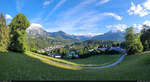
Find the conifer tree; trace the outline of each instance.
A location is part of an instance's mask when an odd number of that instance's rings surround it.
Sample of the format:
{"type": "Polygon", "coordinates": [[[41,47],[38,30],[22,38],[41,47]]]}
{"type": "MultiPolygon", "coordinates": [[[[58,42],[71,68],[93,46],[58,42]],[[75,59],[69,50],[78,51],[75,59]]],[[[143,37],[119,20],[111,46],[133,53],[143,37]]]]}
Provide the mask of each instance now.
{"type": "Polygon", "coordinates": [[[11,30],[10,35],[11,33],[11,38],[9,48],[9,50],[17,52],[24,52],[26,49],[27,48],[26,43],[26,37],[25,39],[26,30],[30,25],[29,21],[27,19],[23,14],[19,13],[20,14],[16,15],[9,25],[9,26],[11,30]]]}
{"type": "Polygon", "coordinates": [[[7,51],[9,40],[9,29],[6,25],[6,21],[5,18],[1,12],[0,19],[0,51],[7,51]]]}

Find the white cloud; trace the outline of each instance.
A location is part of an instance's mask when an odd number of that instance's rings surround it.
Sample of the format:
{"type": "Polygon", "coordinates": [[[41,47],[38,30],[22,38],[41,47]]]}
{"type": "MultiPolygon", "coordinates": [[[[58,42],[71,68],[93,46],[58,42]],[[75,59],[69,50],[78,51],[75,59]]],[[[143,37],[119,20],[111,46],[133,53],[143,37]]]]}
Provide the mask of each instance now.
{"type": "MultiPolygon", "coordinates": [[[[131,27],[124,24],[118,24],[116,25],[109,25],[105,27],[109,29],[113,32],[115,32],[119,31],[124,32],[127,28],[131,27]]],[[[142,28],[143,30],[143,25],[147,25],[150,26],[150,21],[146,21],[144,22],[142,23],[144,24],[133,24],[132,26],[134,30],[135,33],[137,33],[141,32],[142,28]]]]}
{"type": "Polygon", "coordinates": [[[46,1],[42,4],[45,6],[50,4],[52,2],[48,1],[46,1]]]}
{"type": "MultiPolygon", "coordinates": [[[[52,28],[47,30],[50,31],[56,31],[61,30],[67,32],[73,33],[80,32],[87,33],[91,32],[92,33],[100,31],[100,27],[99,22],[106,17],[112,17],[118,20],[122,20],[122,17],[114,13],[108,12],[105,13],[101,13],[95,10],[86,10],[84,9],[88,7],[96,4],[93,3],[95,3],[99,0],[82,0],[80,3],[71,8],[70,8],[67,10],[63,12],[59,15],[58,16],[56,20],[57,21],[50,21],[44,22],[43,26],[48,26],[52,28]],[[82,11],[83,10],[85,11],[82,11]]],[[[51,11],[48,16],[49,16],[58,8],[56,7],[55,6],[54,10],[51,11]]],[[[57,6],[60,2],[56,5],[57,6]]],[[[47,16],[46,19],[48,18],[47,16]]]]}
{"type": "Polygon", "coordinates": [[[134,32],[136,33],[138,33],[143,29],[143,25],[139,24],[133,24],[134,32]]]}
{"type": "Polygon", "coordinates": [[[105,27],[109,29],[113,32],[122,31],[120,32],[126,31],[124,30],[128,28],[128,26],[124,24],[119,24],[115,25],[109,25],[105,27]]]}
{"type": "Polygon", "coordinates": [[[144,3],[143,4],[143,5],[146,9],[150,10],[150,0],[148,0],[144,3]]]}
{"type": "Polygon", "coordinates": [[[44,27],[40,24],[32,23],[28,29],[28,30],[31,29],[42,29],[44,27]]]}
{"type": "Polygon", "coordinates": [[[129,8],[128,10],[128,14],[131,15],[139,15],[141,17],[145,16],[150,14],[150,0],[147,0],[146,2],[139,4],[135,5],[132,1],[131,4],[130,10],[129,8]]]}
{"type": "MultiPolygon", "coordinates": [[[[62,19],[56,19],[58,20],[52,23],[46,22],[48,23],[44,25],[48,26],[52,26],[57,27],[56,29],[58,30],[56,31],[61,30],[62,30],[66,32],[78,32],[76,31],[81,32],[81,31],[83,32],[84,30],[84,33],[93,32],[98,32],[100,28],[99,26],[99,22],[103,19],[108,16],[111,16],[118,20],[120,20],[123,18],[113,13],[100,13],[96,11],[89,11],[87,12],[83,12],[79,14],[75,15],[74,14],[75,12],[69,15],[65,13],[61,14],[60,17],[57,17],[62,19]]],[[[77,10],[76,12],[78,12],[77,10]]]]}
{"type": "Polygon", "coordinates": [[[143,25],[145,25],[150,26],[150,21],[145,20],[147,21],[143,22],[143,24],[137,24],[133,24],[134,32],[136,33],[140,32],[143,28],[143,25]]]}
{"type": "Polygon", "coordinates": [[[97,29],[97,25],[98,27],[97,23],[100,19],[101,21],[102,15],[98,13],[97,13],[94,11],[88,11],[90,12],[86,12],[79,15],[74,16],[62,15],[64,16],[60,18],[62,19],[57,20],[55,24],[57,25],[57,28],[62,29],[66,31],[76,31],[80,30],[89,31],[96,31],[97,29]],[[74,20],[75,19],[77,20],[74,20]]]}
{"type": "Polygon", "coordinates": [[[78,13],[84,8],[97,1],[98,0],[83,0],[83,1],[79,3],[79,4],[72,8],[67,11],[66,11],[62,14],[65,15],[68,17],[73,15],[74,14],[78,13]]]}
{"type": "Polygon", "coordinates": [[[103,35],[105,33],[92,33],[90,32],[86,34],[84,33],[85,34],[81,33],[72,33],[72,35],[81,36],[87,36],[91,37],[99,35],[103,35]]]}
{"type": "Polygon", "coordinates": [[[12,16],[9,14],[7,14],[5,15],[6,19],[12,19],[12,16]]]}
{"type": "Polygon", "coordinates": [[[149,26],[150,26],[150,21],[147,21],[147,20],[142,24],[149,26]]]}
{"type": "Polygon", "coordinates": [[[118,20],[122,20],[122,17],[114,13],[103,13],[104,16],[111,16],[118,20]]]}
{"type": "Polygon", "coordinates": [[[104,4],[109,2],[111,0],[101,0],[95,5],[99,5],[104,4]]]}
{"type": "Polygon", "coordinates": [[[46,19],[52,14],[61,6],[68,0],[60,0],[60,1],[52,10],[48,15],[46,18],[46,19]]]}
{"type": "Polygon", "coordinates": [[[43,7],[44,9],[47,5],[51,4],[51,1],[44,1],[43,5],[45,6],[43,7]]]}

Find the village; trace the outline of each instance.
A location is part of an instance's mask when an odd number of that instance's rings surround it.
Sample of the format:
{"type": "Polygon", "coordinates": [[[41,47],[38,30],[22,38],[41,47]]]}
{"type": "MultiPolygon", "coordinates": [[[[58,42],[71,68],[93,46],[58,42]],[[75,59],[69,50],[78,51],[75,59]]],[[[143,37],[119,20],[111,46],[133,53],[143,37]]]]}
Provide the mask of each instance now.
{"type": "MultiPolygon", "coordinates": [[[[70,59],[74,59],[81,58],[79,57],[80,49],[74,50],[68,50],[70,51],[66,53],[64,58],[63,55],[59,53],[54,53],[54,50],[57,49],[64,48],[64,46],[58,46],[56,47],[49,47],[45,49],[39,50],[37,50],[37,54],[38,53],[42,54],[43,53],[43,54],[54,58],[61,58],[70,59]],[[48,53],[46,54],[44,54],[44,53],[48,53]]],[[[126,53],[126,50],[121,48],[120,46],[105,47],[99,46],[98,48],[94,49],[88,49],[88,54],[93,54],[93,53],[95,54],[93,55],[107,54],[111,54],[111,55],[115,54],[119,54],[126,53]],[[100,53],[95,53],[93,52],[98,52],[100,53]]]]}

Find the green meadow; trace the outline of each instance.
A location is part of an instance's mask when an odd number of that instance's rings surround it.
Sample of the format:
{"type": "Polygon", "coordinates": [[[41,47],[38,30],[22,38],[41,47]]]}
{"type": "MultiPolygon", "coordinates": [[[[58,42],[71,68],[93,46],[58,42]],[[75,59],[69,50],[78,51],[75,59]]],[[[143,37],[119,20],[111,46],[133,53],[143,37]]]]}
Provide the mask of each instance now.
{"type": "MultiPolygon", "coordinates": [[[[0,68],[0,80],[150,80],[149,75],[150,77],[150,62],[149,64],[150,58],[150,52],[145,52],[145,53],[127,56],[125,58],[121,63],[115,66],[109,68],[99,69],[85,69],[78,67],[73,67],[69,65],[57,64],[50,59],[44,58],[45,57],[36,56],[33,54],[28,52],[23,54],[11,52],[6,52],[8,53],[0,53],[0,63],[1,61],[0,68]]],[[[101,60],[98,61],[101,62],[101,60]]]]}

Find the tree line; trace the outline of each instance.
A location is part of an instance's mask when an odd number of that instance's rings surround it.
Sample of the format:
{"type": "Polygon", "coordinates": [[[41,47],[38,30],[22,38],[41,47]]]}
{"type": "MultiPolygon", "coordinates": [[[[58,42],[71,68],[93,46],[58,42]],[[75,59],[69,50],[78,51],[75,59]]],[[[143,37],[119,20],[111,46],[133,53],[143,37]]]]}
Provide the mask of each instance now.
{"type": "Polygon", "coordinates": [[[20,13],[15,16],[9,24],[8,26],[6,23],[6,21],[4,16],[2,12],[0,16],[0,51],[4,52],[8,50],[16,52],[21,52],[21,53],[26,51],[28,48],[26,41],[25,34],[26,36],[26,30],[30,25],[30,23],[24,15],[20,13]]]}
{"type": "Polygon", "coordinates": [[[124,42],[121,43],[124,44],[125,49],[126,47],[127,53],[127,54],[131,55],[132,54],[141,53],[141,52],[150,50],[150,27],[146,25],[143,25],[143,30],[139,33],[134,33],[134,31],[133,27],[127,28],[126,31],[126,36],[125,37],[126,41],[124,42]]]}

